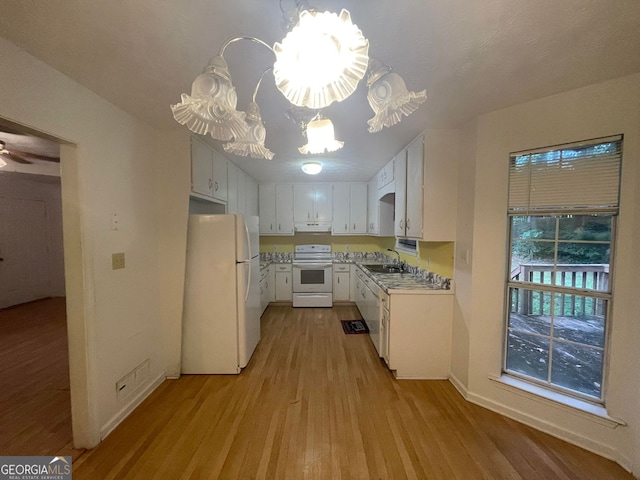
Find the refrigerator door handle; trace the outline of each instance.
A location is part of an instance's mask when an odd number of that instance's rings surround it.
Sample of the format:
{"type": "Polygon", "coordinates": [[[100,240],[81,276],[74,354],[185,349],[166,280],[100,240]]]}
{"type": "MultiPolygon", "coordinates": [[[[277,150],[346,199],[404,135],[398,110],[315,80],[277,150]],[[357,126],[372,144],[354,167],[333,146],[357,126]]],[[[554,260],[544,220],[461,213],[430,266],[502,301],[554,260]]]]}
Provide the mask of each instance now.
{"type": "Polygon", "coordinates": [[[251,279],[252,267],[251,262],[245,263],[245,265],[248,266],[247,283],[244,302],[246,304],[249,295],[251,283],[251,279]]]}
{"type": "Polygon", "coordinates": [[[244,227],[245,231],[247,246],[248,257],[246,260],[250,262],[252,258],[251,245],[251,241],[249,232],[248,227],[246,223],[244,223],[244,227]]]}

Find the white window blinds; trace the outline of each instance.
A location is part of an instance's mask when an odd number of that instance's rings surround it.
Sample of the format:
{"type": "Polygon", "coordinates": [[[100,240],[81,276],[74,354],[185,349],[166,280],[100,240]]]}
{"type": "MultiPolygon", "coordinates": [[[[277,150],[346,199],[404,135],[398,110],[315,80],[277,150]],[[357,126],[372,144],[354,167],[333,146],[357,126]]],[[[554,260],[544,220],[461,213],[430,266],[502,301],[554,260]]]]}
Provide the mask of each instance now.
{"type": "Polygon", "coordinates": [[[508,211],[513,214],[554,212],[563,211],[605,211],[616,213],[618,208],[622,149],[622,136],[616,136],[531,151],[510,154],[509,191],[508,211]]]}

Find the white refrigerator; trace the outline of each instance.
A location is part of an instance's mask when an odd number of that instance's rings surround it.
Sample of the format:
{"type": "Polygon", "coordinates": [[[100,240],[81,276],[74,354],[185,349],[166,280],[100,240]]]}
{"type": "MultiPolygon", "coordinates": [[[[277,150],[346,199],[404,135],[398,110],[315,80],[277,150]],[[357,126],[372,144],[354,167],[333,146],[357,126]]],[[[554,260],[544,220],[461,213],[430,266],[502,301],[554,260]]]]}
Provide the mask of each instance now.
{"type": "Polygon", "coordinates": [[[182,374],[237,374],[247,365],[260,339],[259,248],[258,217],[237,215],[190,215],[188,227],[182,338],[182,374]]]}

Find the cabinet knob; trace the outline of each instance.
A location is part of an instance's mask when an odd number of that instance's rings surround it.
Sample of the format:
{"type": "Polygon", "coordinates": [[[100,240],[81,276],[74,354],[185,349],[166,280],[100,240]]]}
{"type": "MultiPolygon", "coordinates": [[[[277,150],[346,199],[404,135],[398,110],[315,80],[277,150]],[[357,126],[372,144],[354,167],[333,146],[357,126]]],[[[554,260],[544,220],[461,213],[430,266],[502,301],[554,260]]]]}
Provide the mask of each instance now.
{"type": "Polygon", "coordinates": [[[348,229],[348,226],[345,222],[345,231],[349,230],[348,229]]]}
{"type": "Polygon", "coordinates": [[[215,187],[214,189],[217,193],[218,189],[218,182],[216,181],[214,183],[215,187]]]}
{"type": "Polygon", "coordinates": [[[399,226],[400,230],[404,229],[404,225],[403,220],[400,220],[399,226]]]}
{"type": "Polygon", "coordinates": [[[407,219],[406,222],[406,226],[407,230],[410,230],[410,219],[407,219]]]}
{"type": "Polygon", "coordinates": [[[356,230],[356,223],[353,224],[353,229],[356,230]]]}

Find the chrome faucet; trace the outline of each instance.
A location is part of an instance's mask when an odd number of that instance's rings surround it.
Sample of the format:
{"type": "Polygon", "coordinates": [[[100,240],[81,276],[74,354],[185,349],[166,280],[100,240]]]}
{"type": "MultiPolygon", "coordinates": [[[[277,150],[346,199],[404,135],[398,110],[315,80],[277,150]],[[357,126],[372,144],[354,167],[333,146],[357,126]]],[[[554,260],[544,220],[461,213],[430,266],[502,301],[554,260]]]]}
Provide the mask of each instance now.
{"type": "Polygon", "coordinates": [[[397,257],[398,255],[398,259],[397,261],[398,265],[402,268],[402,263],[400,259],[400,255],[399,252],[393,249],[387,248],[387,251],[390,251],[396,253],[397,257]]]}

